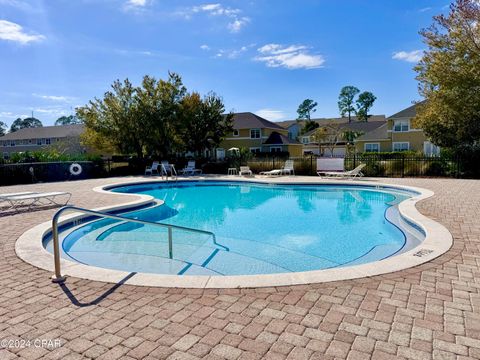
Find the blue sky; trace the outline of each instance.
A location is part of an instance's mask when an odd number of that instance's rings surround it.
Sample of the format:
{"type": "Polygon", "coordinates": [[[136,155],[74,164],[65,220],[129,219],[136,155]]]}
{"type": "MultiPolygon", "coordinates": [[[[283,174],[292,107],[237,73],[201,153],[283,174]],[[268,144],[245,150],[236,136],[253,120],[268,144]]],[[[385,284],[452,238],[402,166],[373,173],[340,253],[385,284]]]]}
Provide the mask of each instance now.
{"type": "Polygon", "coordinates": [[[428,0],[309,0],[283,1],[266,0],[236,1],[96,0],[0,0],[0,120],[9,124],[17,117],[30,115],[32,111],[46,125],[52,124],[61,115],[68,114],[94,97],[101,97],[115,79],[128,78],[137,85],[144,74],[165,78],[169,70],[180,73],[187,88],[203,93],[214,91],[223,97],[227,110],[254,112],[271,120],[277,121],[295,118],[298,104],[306,98],[313,98],[319,105],[315,117],[338,117],[337,100],[340,87],[353,84],[362,90],[372,91],[378,98],[373,110],[375,114],[391,115],[419,99],[413,67],[424,47],[418,31],[432,23],[432,16],[445,11],[448,1],[428,0]]]}

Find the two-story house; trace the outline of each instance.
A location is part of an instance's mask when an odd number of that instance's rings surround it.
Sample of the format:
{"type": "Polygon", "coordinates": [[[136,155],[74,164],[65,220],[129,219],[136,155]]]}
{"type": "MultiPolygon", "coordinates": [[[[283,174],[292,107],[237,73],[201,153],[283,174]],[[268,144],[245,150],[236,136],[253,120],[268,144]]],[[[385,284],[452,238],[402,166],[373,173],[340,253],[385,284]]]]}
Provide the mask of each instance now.
{"type": "Polygon", "coordinates": [[[425,155],[432,156],[440,154],[440,148],[429,141],[422,129],[414,127],[412,121],[416,114],[416,108],[419,104],[415,104],[391,116],[387,119],[387,123],[371,132],[366,133],[355,140],[357,152],[389,152],[408,151],[423,152],[425,155]]]}
{"type": "Polygon", "coordinates": [[[235,113],[233,117],[233,131],[224,139],[216,150],[217,159],[222,159],[230,148],[246,148],[255,153],[264,152],[287,152],[293,157],[302,156],[302,144],[293,139],[289,139],[287,129],[273,122],[267,120],[250,112],[245,112],[241,113],[235,113]]]}
{"type": "Polygon", "coordinates": [[[16,153],[30,151],[38,151],[55,144],[68,141],[70,143],[69,152],[83,152],[84,150],[80,145],[80,136],[84,131],[84,125],[66,125],[64,126],[50,126],[31,128],[26,128],[10,133],[8,133],[0,138],[0,150],[2,153],[4,159],[8,159],[12,153],[16,153]]]}

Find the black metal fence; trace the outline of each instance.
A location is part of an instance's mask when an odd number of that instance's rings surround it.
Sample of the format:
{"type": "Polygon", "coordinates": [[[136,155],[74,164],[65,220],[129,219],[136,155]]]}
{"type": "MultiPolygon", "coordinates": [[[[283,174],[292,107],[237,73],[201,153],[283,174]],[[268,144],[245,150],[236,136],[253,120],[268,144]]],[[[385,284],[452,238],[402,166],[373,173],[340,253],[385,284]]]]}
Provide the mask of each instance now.
{"type": "MultiPolygon", "coordinates": [[[[461,157],[451,157],[445,156],[431,157],[399,153],[393,154],[358,154],[345,157],[345,170],[351,170],[362,163],[366,165],[362,171],[365,176],[376,177],[447,177],[480,178],[480,166],[475,159],[467,156],[461,157]]],[[[248,161],[247,165],[251,168],[254,173],[282,168],[286,159],[285,157],[257,157],[248,161]]],[[[299,175],[316,175],[317,160],[318,156],[312,155],[301,157],[291,158],[294,162],[295,173],[299,175]]]]}

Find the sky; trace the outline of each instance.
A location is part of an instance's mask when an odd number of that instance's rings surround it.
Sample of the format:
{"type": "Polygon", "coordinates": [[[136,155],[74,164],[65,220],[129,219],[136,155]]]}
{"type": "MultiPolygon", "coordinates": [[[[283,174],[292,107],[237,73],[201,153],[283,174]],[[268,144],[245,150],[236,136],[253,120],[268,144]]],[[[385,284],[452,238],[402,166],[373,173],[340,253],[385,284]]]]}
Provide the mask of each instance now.
{"type": "Polygon", "coordinates": [[[72,114],[76,107],[83,105],[95,97],[101,98],[115,80],[127,78],[138,85],[145,74],[166,79],[169,71],[179,73],[188,89],[203,94],[213,91],[223,98],[227,111],[241,112],[251,111],[272,121],[295,119],[298,106],[307,97],[319,103],[315,117],[339,117],[337,102],[341,86],[353,85],[364,91],[372,91],[378,97],[371,113],[391,115],[407,107],[420,98],[413,68],[425,47],[418,32],[431,24],[434,15],[447,11],[449,0],[234,0],[228,1],[112,0],[0,0],[0,120],[9,125],[17,118],[33,115],[47,125],[52,125],[59,116],[72,114]]]}

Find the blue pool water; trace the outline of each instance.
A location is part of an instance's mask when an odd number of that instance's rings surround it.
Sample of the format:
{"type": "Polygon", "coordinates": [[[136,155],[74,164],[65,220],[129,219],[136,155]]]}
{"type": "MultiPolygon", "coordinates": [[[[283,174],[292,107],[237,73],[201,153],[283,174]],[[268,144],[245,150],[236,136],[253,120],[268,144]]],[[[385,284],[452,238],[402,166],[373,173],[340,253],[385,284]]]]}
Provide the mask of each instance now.
{"type": "Polygon", "coordinates": [[[373,187],[312,185],[275,185],[248,183],[207,182],[180,182],[176,183],[154,183],[114,188],[113,192],[147,194],[164,201],[163,205],[123,214],[127,217],[205,230],[215,233],[216,240],[211,235],[173,229],[172,259],[169,258],[168,236],[165,228],[111,220],[97,220],[62,232],[64,256],[86,264],[121,270],[154,273],[196,275],[233,275],[278,273],[316,270],[358,264],[383,259],[401,250],[406,240],[405,234],[385,217],[386,211],[413,194],[391,189],[377,189],[373,187]]]}

